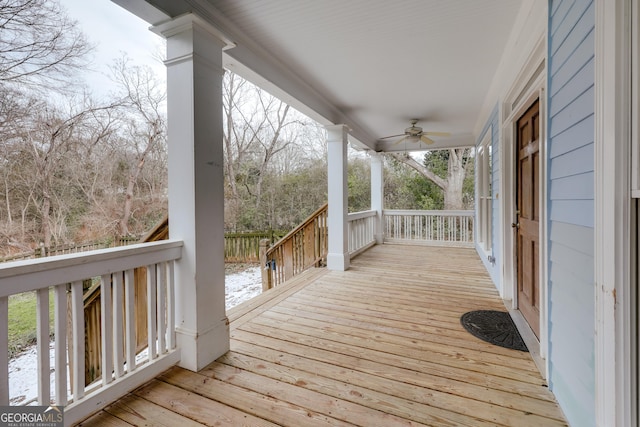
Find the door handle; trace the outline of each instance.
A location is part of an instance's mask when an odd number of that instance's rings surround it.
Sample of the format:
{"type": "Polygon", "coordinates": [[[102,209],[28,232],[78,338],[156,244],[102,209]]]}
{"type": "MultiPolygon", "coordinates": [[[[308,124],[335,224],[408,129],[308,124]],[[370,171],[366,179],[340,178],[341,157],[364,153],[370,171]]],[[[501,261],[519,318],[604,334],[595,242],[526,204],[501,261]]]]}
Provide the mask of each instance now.
{"type": "Polygon", "coordinates": [[[512,228],[516,228],[519,229],[520,227],[519,221],[518,223],[512,223],[511,226],[512,228]]]}

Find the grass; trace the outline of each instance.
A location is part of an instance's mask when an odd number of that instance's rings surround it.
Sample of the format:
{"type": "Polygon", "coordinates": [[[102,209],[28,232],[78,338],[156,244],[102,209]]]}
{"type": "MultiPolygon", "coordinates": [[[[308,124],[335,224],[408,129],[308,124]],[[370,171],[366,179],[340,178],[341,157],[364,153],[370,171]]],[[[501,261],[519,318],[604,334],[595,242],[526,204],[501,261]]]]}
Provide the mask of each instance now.
{"type": "MultiPolygon", "coordinates": [[[[8,335],[9,358],[13,357],[29,346],[36,342],[36,292],[28,292],[20,294],[9,296],[8,321],[8,335]]],[[[51,289],[49,297],[50,330],[52,331],[53,323],[53,313],[54,303],[53,292],[51,289]]]]}

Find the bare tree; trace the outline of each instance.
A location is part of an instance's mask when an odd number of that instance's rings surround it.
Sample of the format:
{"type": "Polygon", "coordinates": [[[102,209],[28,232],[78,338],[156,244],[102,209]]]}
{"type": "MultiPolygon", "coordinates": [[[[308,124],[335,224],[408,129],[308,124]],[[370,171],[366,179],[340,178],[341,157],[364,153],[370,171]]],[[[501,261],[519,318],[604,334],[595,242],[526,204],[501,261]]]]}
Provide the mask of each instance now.
{"type": "Polygon", "coordinates": [[[235,220],[241,208],[241,202],[240,193],[238,188],[239,180],[238,174],[249,153],[249,149],[255,141],[255,131],[247,124],[253,122],[258,114],[257,104],[253,100],[253,86],[236,74],[231,72],[226,72],[223,81],[223,116],[225,128],[224,137],[224,153],[226,181],[229,189],[227,193],[225,206],[226,216],[234,224],[230,227],[235,230],[235,220]]]}
{"type": "Polygon", "coordinates": [[[22,142],[25,130],[30,124],[30,110],[37,105],[35,101],[19,92],[5,87],[0,87],[0,176],[2,180],[2,186],[1,190],[3,202],[0,208],[0,234],[2,238],[2,243],[23,250],[27,249],[23,243],[28,232],[27,212],[31,204],[32,196],[35,187],[33,173],[34,167],[29,154],[25,152],[22,142]],[[21,220],[14,222],[17,217],[21,220]]]}
{"type": "Polygon", "coordinates": [[[303,126],[303,123],[291,114],[291,107],[287,104],[262,90],[257,89],[257,98],[264,114],[263,119],[256,127],[251,126],[255,133],[257,141],[261,148],[261,160],[259,164],[255,195],[256,199],[256,208],[259,209],[261,203],[262,191],[262,187],[266,171],[272,160],[276,155],[284,150],[296,140],[295,130],[292,125],[303,126]],[[291,128],[292,132],[287,133],[291,128]]]}
{"type": "Polygon", "coordinates": [[[75,22],[69,19],[57,0],[0,0],[0,82],[42,86],[61,85],[69,81],[68,72],[83,65],[90,47],[75,22]]]}
{"type": "Polygon", "coordinates": [[[269,215],[263,212],[263,197],[265,182],[271,179],[269,175],[292,166],[287,164],[283,169],[284,157],[292,161],[301,156],[296,156],[294,148],[297,144],[298,135],[309,121],[288,105],[231,72],[227,72],[223,82],[223,97],[225,130],[224,141],[225,153],[226,195],[225,212],[227,227],[235,230],[240,216],[246,217],[250,216],[255,227],[266,222],[262,220],[269,215]]]}
{"type": "Polygon", "coordinates": [[[23,127],[19,124],[28,116],[29,106],[29,98],[23,97],[22,94],[15,90],[0,87],[0,159],[2,163],[1,173],[4,185],[4,205],[7,224],[10,228],[13,222],[11,203],[11,197],[12,185],[10,185],[9,180],[17,163],[15,159],[15,141],[18,130],[23,127]]]}
{"type": "MultiPolygon", "coordinates": [[[[69,19],[57,0],[0,0],[0,143],[3,148],[0,159],[3,164],[2,177],[3,181],[5,217],[4,229],[9,241],[13,240],[14,212],[19,212],[21,217],[21,242],[25,241],[28,225],[34,217],[31,210],[34,206],[44,221],[40,223],[45,241],[50,244],[52,231],[50,220],[52,193],[52,177],[55,177],[58,153],[66,144],[67,131],[74,127],[59,115],[41,93],[27,94],[28,89],[38,88],[46,90],[67,88],[72,82],[71,73],[85,64],[90,47],[75,22],[69,19]]],[[[72,123],[79,117],[70,117],[72,123]]]]}
{"type": "Polygon", "coordinates": [[[140,177],[148,157],[157,147],[166,141],[166,123],[164,111],[166,94],[149,67],[132,65],[130,60],[125,57],[116,61],[112,69],[114,80],[119,84],[122,91],[122,102],[125,107],[126,115],[123,119],[126,131],[125,141],[127,142],[132,154],[125,194],[125,199],[119,224],[120,235],[125,236],[129,235],[129,222],[131,218],[135,187],[140,177]]]}
{"type": "Polygon", "coordinates": [[[77,141],[76,147],[70,154],[65,169],[71,183],[78,193],[75,198],[83,197],[87,205],[80,229],[75,231],[76,238],[82,241],[93,240],[97,237],[112,236],[116,233],[116,229],[118,222],[114,207],[116,204],[112,202],[115,193],[112,188],[113,182],[114,161],[118,156],[118,146],[115,142],[121,124],[119,106],[115,104],[106,109],[90,111],[91,119],[86,122],[82,130],[76,135],[77,141]]]}
{"type": "Polygon", "coordinates": [[[463,187],[465,178],[469,169],[473,164],[473,160],[469,154],[469,149],[460,148],[458,149],[449,149],[445,155],[447,158],[447,166],[444,174],[446,178],[441,177],[436,171],[418,162],[407,153],[390,153],[392,157],[412,168],[439,187],[444,192],[444,210],[458,210],[464,208],[463,193],[463,187]]]}
{"type": "Polygon", "coordinates": [[[246,106],[252,95],[248,91],[249,87],[248,82],[232,72],[226,72],[223,81],[223,106],[225,127],[224,140],[226,173],[228,178],[228,182],[233,198],[237,199],[238,195],[236,171],[239,165],[244,159],[249,147],[254,140],[255,134],[252,134],[250,127],[245,124],[252,122],[257,112],[255,107],[248,112],[246,106]],[[238,120],[241,116],[242,120],[238,120]]]}

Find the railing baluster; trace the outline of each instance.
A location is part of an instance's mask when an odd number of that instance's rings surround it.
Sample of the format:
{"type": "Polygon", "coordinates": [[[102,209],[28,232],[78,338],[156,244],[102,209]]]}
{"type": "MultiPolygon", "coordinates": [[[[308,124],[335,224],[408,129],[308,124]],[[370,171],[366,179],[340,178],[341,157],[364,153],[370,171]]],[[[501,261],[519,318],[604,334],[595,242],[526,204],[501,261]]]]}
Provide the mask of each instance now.
{"type": "Polygon", "coordinates": [[[123,272],[118,272],[112,275],[113,285],[113,310],[112,314],[113,320],[113,350],[114,370],[115,378],[118,379],[124,374],[124,351],[123,306],[124,302],[123,297],[123,272]]]}
{"type": "Polygon", "coordinates": [[[467,246],[473,246],[473,211],[439,211],[383,210],[384,239],[390,241],[396,240],[405,241],[420,241],[431,244],[467,246]]]}
{"type": "Polygon", "coordinates": [[[54,308],[55,312],[54,317],[55,345],[55,401],[56,405],[66,406],[68,401],[67,390],[67,305],[67,299],[66,284],[54,286],[54,308]]]}
{"type": "Polygon", "coordinates": [[[50,346],[49,309],[49,288],[41,288],[36,291],[36,309],[37,313],[36,320],[37,353],[38,375],[38,405],[49,405],[51,400],[50,385],[50,357],[49,350],[50,346]]]}
{"type": "Polygon", "coordinates": [[[65,421],[74,424],[179,361],[179,351],[170,351],[176,347],[175,332],[173,262],[181,256],[182,241],[167,241],[124,248],[107,249],[94,253],[65,255],[59,259],[47,258],[27,261],[19,265],[3,265],[0,280],[0,365],[0,406],[8,405],[12,398],[9,387],[9,342],[8,331],[10,295],[33,291],[36,298],[36,354],[38,390],[37,404],[46,405],[55,404],[65,406],[65,421]],[[136,328],[135,313],[135,285],[134,268],[151,264],[149,274],[152,285],[150,311],[160,324],[161,337],[157,336],[156,320],[150,320],[150,359],[146,366],[138,368],[139,374],[135,373],[136,328]],[[96,277],[100,278],[99,287],[85,300],[82,286],[96,277]],[[102,379],[86,387],[101,370],[102,379]],[[156,265],[161,265],[160,280],[156,281],[156,265]],[[163,354],[159,359],[156,354],[158,347],[163,354]],[[52,350],[51,336],[56,342],[52,350]],[[49,320],[53,313],[53,328],[49,320]],[[55,377],[52,384],[51,367],[55,377]],[[51,275],[42,272],[54,271],[51,275]],[[51,297],[54,304],[50,309],[51,297]]]}
{"type": "Polygon", "coordinates": [[[100,296],[101,304],[101,329],[102,335],[101,339],[102,351],[101,357],[102,385],[108,385],[113,379],[112,373],[113,369],[113,345],[112,310],[112,296],[111,285],[112,275],[101,275],[101,292],[100,296]]]}
{"type": "Polygon", "coordinates": [[[349,253],[353,256],[375,242],[375,220],[378,214],[374,211],[364,211],[362,212],[350,213],[348,216],[348,243],[349,253]]]}
{"type": "Polygon", "coordinates": [[[166,272],[167,268],[166,263],[160,263],[158,266],[157,295],[157,307],[158,329],[158,352],[162,354],[166,353],[165,341],[166,335],[166,289],[167,285],[166,280],[166,272]]]}
{"type": "Polygon", "coordinates": [[[84,397],[85,391],[85,332],[84,315],[83,292],[82,280],[72,282],[72,292],[71,296],[72,302],[72,319],[73,341],[73,365],[74,369],[73,376],[73,392],[74,402],[84,397]]]}
{"type": "Polygon", "coordinates": [[[423,240],[430,240],[432,235],[431,230],[431,217],[428,215],[423,215],[422,219],[423,223],[424,230],[423,235],[423,240]]]}
{"type": "Polygon", "coordinates": [[[0,297],[0,406],[7,406],[9,403],[9,386],[8,363],[8,297],[0,297]]]}
{"type": "Polygon", "coordinates": [[[402,238],[401,231],[399,227],[400,219],[401,219],[399,215],[395,215],[397,216],[394,216],[394,238],[402,238]]]}
{"type": "Polygon", "coordinates": [[[168,326],[167,333],[167,346],[170,351],[176,347],[175,334],[175,294],[174,271],[174,261],[168,261],[168,274],[167,283],[168,287],[167,292],[167,322],[168,326]]]}
{"type": "Polygon", "coordinates": [[[126,326],[125,337],[126,344],[125,345],[127,370],[128,374],[136,369],[135,355],[136,351],[136,335],[135,296],[135,281],[134,270],[126,270],[124,274],[125,300],[125,322],[126,326]]]}
{"type": "Polygon", "coordinates": [[[148,337],[148,360],[150,362],[157,357],[156,339],[157,329],[157,312],[156,279],[156,264],[147,266],[147,323],[148,329],[147,333],[148,337]]]}

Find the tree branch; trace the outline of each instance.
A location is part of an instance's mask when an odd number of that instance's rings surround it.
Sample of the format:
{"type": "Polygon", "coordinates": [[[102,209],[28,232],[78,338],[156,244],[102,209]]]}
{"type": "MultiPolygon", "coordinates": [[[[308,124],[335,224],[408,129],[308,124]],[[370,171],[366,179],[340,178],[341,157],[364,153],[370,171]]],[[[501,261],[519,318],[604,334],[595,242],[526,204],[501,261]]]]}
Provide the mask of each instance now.
{"type": "Polygon", "coordinates": [[[405,153],[387,153],[397,160],[402,163],[410,167],[418,172],[434,183],[436,185],[442,189],[445,190],[447,186],[447,182],[443,179],[419,163],[409,155],[405,153]]]}

